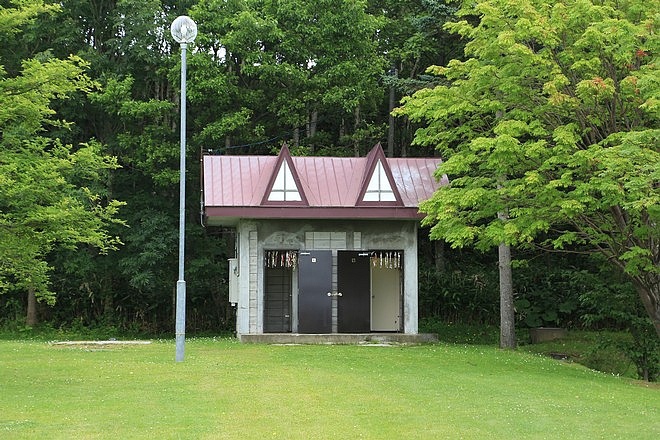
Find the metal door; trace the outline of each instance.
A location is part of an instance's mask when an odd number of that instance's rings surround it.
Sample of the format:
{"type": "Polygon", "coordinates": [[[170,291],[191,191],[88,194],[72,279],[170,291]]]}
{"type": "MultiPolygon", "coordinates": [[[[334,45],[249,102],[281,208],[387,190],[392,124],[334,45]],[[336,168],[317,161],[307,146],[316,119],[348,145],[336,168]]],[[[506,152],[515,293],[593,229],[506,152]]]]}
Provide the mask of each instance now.
{"type": "Polygon", "coordinates": [[[300,251],[299,258],[298,311],[298,332],[303,333],[332,333],[332,283],[332,251],[300,251]]]}
{"type": "Polygon", "coordinates": [[[337,318],[338,332],[345,333],[361,333],[370,331],[370,258],[368,252],[338,251],[337,262],[337,281],[338,285],[337,294],[337,318]]]}
{"type": "Polygon", "coordinates": [[[278,267],[276,268],[265,268],[264,323],[264,332],[274,332],[278,333],[291,331],[291,291],[292,269],[278,267]]]}

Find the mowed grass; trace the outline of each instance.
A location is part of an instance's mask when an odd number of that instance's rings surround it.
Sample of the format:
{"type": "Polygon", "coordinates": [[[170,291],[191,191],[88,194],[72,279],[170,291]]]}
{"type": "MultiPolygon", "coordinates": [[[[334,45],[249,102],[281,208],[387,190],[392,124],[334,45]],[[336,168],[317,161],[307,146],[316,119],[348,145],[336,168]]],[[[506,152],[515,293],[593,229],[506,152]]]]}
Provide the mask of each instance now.
{"type": "Polygon", "coordinates": [[[532,354],[502,351],[492,347],[438,344],[414,346],[291,346],[243,345],[231,339],[188,339],[184,363],[174,363],[174,341],[155,342],[147,346],[96,347],[60,346],[42,342],[0,341],[0,439],[178,439],[581,439],[660,439],[660,389],[532,354]]]}

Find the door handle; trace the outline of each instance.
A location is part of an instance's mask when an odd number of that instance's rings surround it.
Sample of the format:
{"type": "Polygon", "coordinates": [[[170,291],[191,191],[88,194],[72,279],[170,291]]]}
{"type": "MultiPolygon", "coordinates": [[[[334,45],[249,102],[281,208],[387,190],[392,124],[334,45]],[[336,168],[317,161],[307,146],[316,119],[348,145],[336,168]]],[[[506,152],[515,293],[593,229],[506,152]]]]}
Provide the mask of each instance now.
{"type": "Polygon", "coordinates": [[[344,295],[340,292],[335,293],[329,292],[327,292],[327,296],[330,297],[341,297],[344,295]]]}

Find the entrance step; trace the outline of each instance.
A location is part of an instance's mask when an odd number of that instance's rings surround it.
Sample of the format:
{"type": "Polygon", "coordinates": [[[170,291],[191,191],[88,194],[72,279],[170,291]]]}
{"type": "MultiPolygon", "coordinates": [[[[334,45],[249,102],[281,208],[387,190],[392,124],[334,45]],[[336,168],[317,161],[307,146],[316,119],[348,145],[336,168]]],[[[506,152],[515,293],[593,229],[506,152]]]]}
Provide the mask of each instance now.
{"type": "Polygon", "coordinates": [[[419,334],[389,333],[349,333],[315,334],[279,333],[264,333],[260,334],[244,334],[238,335],[238,339],[244,343],[281,344],[345,344],[378,343],[416,344],[437,342],[438,338],[436,334],[425,333],[419,334]]]}

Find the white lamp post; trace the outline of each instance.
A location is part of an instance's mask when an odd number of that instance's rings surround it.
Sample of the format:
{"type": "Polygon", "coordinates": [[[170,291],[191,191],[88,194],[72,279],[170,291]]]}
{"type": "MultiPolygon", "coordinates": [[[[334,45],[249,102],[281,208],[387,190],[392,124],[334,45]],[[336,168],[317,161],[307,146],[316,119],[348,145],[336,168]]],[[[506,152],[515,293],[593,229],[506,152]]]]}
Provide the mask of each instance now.
{"type": "Polygon", "coordinates": [[[180,193],[179,216],[179,263],[176,296],[176,322],[175,326],[176,354],[175,358],[176,362],[182,362],[184,358],[185,344],[186,284],[184,278],[185,230],[185,189],[186,119],[186,52],[188,43],[193,42],[197,34],[197,27],[194,21],[188,16],[178,16],[171,25],[171,34],[175,41],[181,44],[181,90],[180,149],[180,193]]]}

